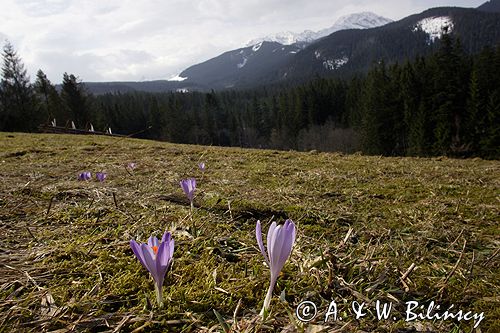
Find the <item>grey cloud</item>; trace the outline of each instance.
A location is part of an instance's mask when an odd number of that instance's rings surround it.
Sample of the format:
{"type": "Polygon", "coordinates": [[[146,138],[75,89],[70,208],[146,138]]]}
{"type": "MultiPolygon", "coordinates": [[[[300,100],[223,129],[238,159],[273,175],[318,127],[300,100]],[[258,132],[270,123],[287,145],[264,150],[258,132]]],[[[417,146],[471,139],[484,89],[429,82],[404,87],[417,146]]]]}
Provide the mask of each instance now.
{"type": "Polygon", "coordinates": [[[154,60],[154,56],[151,54],[147,52],[138,50],[121,50],[116,54],[120,61],[130,61],[136,63],[147,63],[153,60],[154,60]]]}
{"type": "Polygon", "coordinates": [[[25,11],[27,15],[37,17],[55,15],[63,12],[70,7],[74,0],[25,0],[19,2],[20,5],[25,11]]]}
{"type": "Polygon", "coordinates": [[[105,2],[64,0],[5,0],[7,10],[0,12],[0,30],[10,36],[21,57],[25,54],[25,62],[33,77],[39,67],[45,70],[51,80],[59,83],[63,72],[70,72],[86,80],[97,81],[153,79],[165,78],[177,74],[190,65],[204,61],[225,51],[243,46],[249,40],[286,30],[300,32],[307,29],[318,30],[331,26],[339,16],[362,11],[371,11],[395,20],[437,5],[478,6],[483,0],[460,1],[400,0],[360,0],[356,1],[336,0],[248,0],[244,1],[224,0],[155,0],[133,1],[110,0],[105,2]]]}
{"type": "Polygon", "coordinates": [[[55,82],[61,82],[64,71],[65,72],[73,74],[85,80],[88,76],[97,79],[104,79],[99,73],[92,69],[92,64],[100,59],[98,57],[87,54],[81,55],[69,54],[65,52],[55,51],[41,51],[35,60],[36,63],[40,64],[41,69],[45,72],[50,79],[55,82]]]}
{"type": "Polygon", "coordinates": [[[116,79],[124,79],[126,75],[134,75],[136,80],[142,75],[134,73],[134,68],[141,68],[147,65],[155,62],[155,57],[149,53],[144,51],[130,50],[118,50],[118,51],[101,55],[93,53],[85,53],[81,54],[69,53],[55,51],[41,52],[35,61],[46,65],[41,69],[53,80],[59,83],[60,79],[56,80],[55,78],[61,78],[64,72],[72,73],[80,77],[82,80],[91,81],[107,80],[107,75],[113,74],[116,75],[116,79]]]}

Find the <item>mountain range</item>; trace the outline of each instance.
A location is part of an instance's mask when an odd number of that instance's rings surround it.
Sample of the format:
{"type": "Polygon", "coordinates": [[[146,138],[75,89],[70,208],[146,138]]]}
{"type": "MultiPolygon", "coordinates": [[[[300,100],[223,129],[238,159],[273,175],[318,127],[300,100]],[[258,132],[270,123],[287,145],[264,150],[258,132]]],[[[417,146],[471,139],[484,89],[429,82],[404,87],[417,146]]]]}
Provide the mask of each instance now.
{"type": "Polygon", "coordinates": [[[265,84],[273,84],[294,81],[303,81],[315,76],[349,76],[355,73],[367,71],[374,62],[384,61],[388,63],[399,62],[433,52],[439,47],[439,41],[444,33],[460,39],[464,50],[469,53],[476,53],[486,46],[496,46],[500,44],[500,0],[491,0],[476,8],[442,7],[429,9],[421,13],[412,15],[395,22],[372,13],[360,13],[340,18],[332,27],[315,32],[307,31],[300,33],[285,32],[253,40],[248,46],[227,52],[199,64],[193,65],[181,72],[175,81],[85,83],[92,93],[123,92],[138,90],[155,92],[168,91],[183,91],[221,89],[237,89],[250,88],[265,84]]]}
{"type": "Polygon", "coordinates": [[[316,32],[310,30],[306,30],[300,33],[296,33],[288,31],[279,33],[272,35],[255,39],[250,41],[246,46],[252,46],[264,41],[273,42],[277,42],[284,45],[289,45],[300,42],[310,43],[316,40],[329,35],[337,31],[351,29],[367,29],[384,25],[393,21],[392,20],[375,14],[371,12],[363,12],[341,17],[330,27],[316,32]]]}

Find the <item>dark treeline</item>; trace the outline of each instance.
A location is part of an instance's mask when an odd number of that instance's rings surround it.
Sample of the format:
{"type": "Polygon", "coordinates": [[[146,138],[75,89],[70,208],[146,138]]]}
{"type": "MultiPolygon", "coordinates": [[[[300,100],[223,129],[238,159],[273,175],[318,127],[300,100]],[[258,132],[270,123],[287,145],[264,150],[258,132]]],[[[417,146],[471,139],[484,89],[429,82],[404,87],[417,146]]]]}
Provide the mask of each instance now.
{"type": "Polygon", "coordinates": [[[500,158],[500,48],[486,48],[479,54],[471,56],[463,52],[459,41],[455,41],[444,35],[438,52],[430,56],[418,58],[403,64],[376,63],[367,74],[349,79],[317,78],[306,84],[290,87],[271,87],[240,91],[172,93],[151,93],[139,92],[93,96],[86,91],[84,85],[73,75],[64,74],[62,88],[59,93],[42,72],[38,72],[35,83],[31,86],[21,63],[9,43],[4,48],[4,62],[0,92],[0,131],[35,131],[38,125],[56,119],[59,126],[74,121],[78,128],[88,128],[91,122],[96,129],[105,130],[110,126],[115,133],[128,134],[143,131],[139,137],[180,143],[267,148],[350,152],[361,151],[367,154],[405,156],[428,156],[445,155],[461,157],[478,156],[489,158],[500,158]]]}

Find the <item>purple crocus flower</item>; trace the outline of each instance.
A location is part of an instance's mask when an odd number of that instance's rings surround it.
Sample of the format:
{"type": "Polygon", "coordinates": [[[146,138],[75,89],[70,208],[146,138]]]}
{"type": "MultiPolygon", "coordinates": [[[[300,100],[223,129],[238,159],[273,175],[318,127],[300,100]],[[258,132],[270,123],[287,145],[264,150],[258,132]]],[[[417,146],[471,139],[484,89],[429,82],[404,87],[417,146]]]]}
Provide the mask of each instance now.
{"type": "Polygon", "coordinates": [[[196,179],[194,178],[188,178],[188,179],[180,181],[180,185],[182,188],[184,192],[190,201],[192,210],[193,206],[194,192],[196,188],[196,179]]]}
{"type": "Polygon", "coordinates": [[[136,168],[136,163],[133,162],[129,162],[127,165],[128,168],[132,170],[136,168]]]}
{"type": "Polygon", "coordinates": [[[107,174],[108,173],[101,172],[97,172],[96,175],[97,180],[100,182],[104,182],[105,178],[106,180],[107,174]]]}
{"type": "Polygon", "coordinates": [[[78,175],[78,180],[85,181],[90,180],[91,178],[91,172],[83,172],[78,175]]]}
{"type": "Polygon", "coordinates": [[[200,170],[203,172],[206,170],[206,166],[204,162],[202,162],[198,164],[200,170]]]}
{"type": "Polygon", "coordinates": [[[270,269],[271,273],[270,285],[260,314],[263,318],[269,308],[274,287],[278,277],[286,261],[289,257],[296,238],[296,227],[292,220],[287,219],[283,226],[275,224],[277,222],[272,222],[267,234],[267,254],[262,239],[262,230],[260,221],[257,221],[256,228],[256,237],[259,248],[264,257],[270,269]]]}
{"type": "Polygon", "coordinates": [[[129,242],[133,252],[140,262],[150,273],[155,283],[155,289],[158,303],[161,308],[163,304],[162,286],[164,281],[165,275],[172,261],[174,249],[174,241],[170,232],[165,232],[160,243],[156,237],[152,236],[148,239],[147,245],[146,243],[139,244],[133,239],[129,242]]]}

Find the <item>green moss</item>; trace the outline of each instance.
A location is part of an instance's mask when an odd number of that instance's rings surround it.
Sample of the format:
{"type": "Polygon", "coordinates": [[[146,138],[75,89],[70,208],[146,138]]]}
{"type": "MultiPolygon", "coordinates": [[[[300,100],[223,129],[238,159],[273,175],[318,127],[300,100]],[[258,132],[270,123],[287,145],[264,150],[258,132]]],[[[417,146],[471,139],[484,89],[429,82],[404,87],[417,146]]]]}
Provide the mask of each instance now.
{"type": "MultiPolygon", "coordinates": [[[[333,298],[346,307],[352,302],[378,299],[403,303],[409,300],[454,304],[464,310],[484,311],[487,319],[480,324],[483,332],[494,332],[499,328],[497,299],[500,271],[495,255],[499,234],[497,201],[500,165],[497,161],[366,157],[358,155],[317,154],[178,145],[141,140],[100,137],[15,134],[13,139],[0,132],[0,141],[3,145],[0,168],[0,220],[4,238],[1,247],[5,262],[18,270],[4,268],[0,323],[0,332],[13,327],[18,331],[54,330],[73,326],[80,331],[100,331],[115,328],[128,316],[121,329],[128,331],[139,328],[151,331],[204,331],[219,324],[211,309],[215,309],[229,320],[240,302],[235,331],[274,331],[286,326],[295,327],[277,296],[284,290],[291,310],[303,300],[312,300],[324,312],[333,298]],[[269,282],[269,272],[255,242],[255,221],[260,218],[265,233],[272,220],[283,223],[286,218],[294,219],[298,227],[298,239],[291,257],[278,280],[270,318],[264,324],[257,319],[269,282]],[[173,266],[167,275],[163,289],[166,306],[160,310],[156,305],[152,279],[132,254],[129,244],[131,238],[144,242],[152,234],[159,236],[166,230],[172,231],[176,243],[173,266]],[[191,217],[188,202],[179,186],[179,180],[191,176],[197,177],[196,207],[191,217]],[[57,307],[64,309],[52,319],[41,316],[41,298],[48,289],[57,307]],[[76,174],[84,170],[109,172],[105,183],[76,181],[76,174]],[[128,172],[123,165],[132,161],[137,163],[137,169],[128,172]],[[401,277],[412,264],[417,265],[402,284],[401,277]],[[202,160],[208,165],[205,174],[198,170],[197,162],[202,160]],[[44,144],[35,151],[31,149],[40,139],[44,144]]],[[[368,318],[348,323],[344,331],[386,331],[411,330],[413,326],[403,321],[383,321],[368,318]]],[[[470,330],[469,323],[424,323],[436,331],[470,330]]],[[[330,329],[339,329],[344,323],[330,322],[330,329]]],[[[320,315],[313,323],[322,325],[320,315]]]]}

